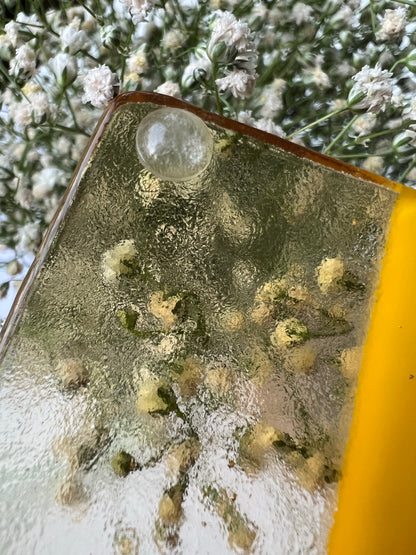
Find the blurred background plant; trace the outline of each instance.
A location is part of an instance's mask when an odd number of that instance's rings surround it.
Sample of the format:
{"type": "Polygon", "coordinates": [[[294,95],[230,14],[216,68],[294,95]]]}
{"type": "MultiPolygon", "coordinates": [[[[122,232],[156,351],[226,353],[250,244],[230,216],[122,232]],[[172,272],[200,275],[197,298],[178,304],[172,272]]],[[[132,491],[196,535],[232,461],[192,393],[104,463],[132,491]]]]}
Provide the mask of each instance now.
{"type": "Polygon", "coordinates": [[[0,6],[0,254],[1,273],[0,288],[4,316],[27,269],[103,109],[118,92],[148,90],[178,97],[201,107],[219,113],[411,186],[416,185],[416,4],[411,0],[334,0],[301,2],[293,0],[113,0],[3,0],[0,6]]]}

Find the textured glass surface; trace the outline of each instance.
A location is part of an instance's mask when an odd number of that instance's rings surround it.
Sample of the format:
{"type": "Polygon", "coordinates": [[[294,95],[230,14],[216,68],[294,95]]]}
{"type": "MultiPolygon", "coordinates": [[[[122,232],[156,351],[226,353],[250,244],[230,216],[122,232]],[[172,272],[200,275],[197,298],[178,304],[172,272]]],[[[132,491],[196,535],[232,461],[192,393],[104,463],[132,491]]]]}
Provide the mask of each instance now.
{"type": "Polygon", "coordinates": [[[149,104],[127,104],[116,112],[85,171],[77,193],[31,292],[20,324],[12,338],[1,367],[0,398],[1,554],[93,554],[178,553],[225,554],[234,552],[268,554],[323,553],[333,517],[361,355],[395,193],[307,161],[262,142],[210,125],[215,150],[210,164],[197,179],[184,182],[161,181],[139,165],[135,143],[136,128],[143,117],[157,107],[149,104]]]}

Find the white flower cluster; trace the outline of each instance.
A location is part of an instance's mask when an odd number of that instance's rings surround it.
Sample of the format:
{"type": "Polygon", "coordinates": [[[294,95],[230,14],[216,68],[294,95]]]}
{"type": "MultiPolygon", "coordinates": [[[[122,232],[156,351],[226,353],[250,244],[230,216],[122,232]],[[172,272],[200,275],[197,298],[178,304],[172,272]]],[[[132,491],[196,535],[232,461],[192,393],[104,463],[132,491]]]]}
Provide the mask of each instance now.
{"type": "Polygon", "coordinates": [[[274,123],[272,119],[268,118],[262,118],[258,120],[252,117],[252,111],[242,111],[238,113],[238,121],[246,125],[259,129],[268,133],[273,134],[279,137],[284,138],[286,135],[282,128],[278,125],[274,123]]]}
{"type": "Polygon", "coordinates": [[[17,48],[15,57],[11,60],[9,73],[13,75],[18,75],[21,73],[23,73],[25,77],[33,77],[35,73],[36,69],[36,53],[29,44],[26,43],[21,46],[17,48]]]}
{"type": "Polygon", "coordinates": [[[234,69],[223,78],[217,79],[216,83],[220,91],[230,91],[235,98],[248,98],[252,95],[255,85],[256,75],[240,69],[234,69]]]}
{"type": "Polygon", "coordinates": [[[291,18],[298,26],[310,20],[313,9],[310,5],[307,5],[302,2],[297,2],[293,7],[291,18]]]}
{"type": "Polygon", "coordinates": [[[377,113],[384,110],[392,101],[394,86],[394,82],[391,72],[384,70],[377,64],[374,68],[370,68],[368,65],[364,66],[360,72],[353,76],[355,83],[350,92],[348,100],[354,109],[377,113]]]}
{"type": "Polygon", "coordinates": [[[14,123],[18,129],[24,129],[31,124],[39,124],[44,117],[48,117],[52,115],[56,112],[56,108],[51,103],[47,95],[40,86],[32,82],[28,82],[22,89],[23,97],[19,100],[11,96],[3,96],[3,102],[8,108],[8,113],[10,118],[14,123]]]}
{"type": "Polygon", "coordinates": [[[97,68],[91,69],[83,78],[84,94],[82,97],[82,102],[85,103],[89,102],[94,106],[98,108],[105,108],[114,96],[114,89],[115,81],[114,76],[109,67],[105,65],[102,65],[97,68]]]}
{"type": "Polygon", "coordinates": [[[66,52],[72,55],[76,54],[81,50],[85,50],[89,48],[90,42],[86,33],[84,30],[80,29],[81,20],[79,18],[75,18],[72,22],[62,30],[62,32],[60,36],[65,53],[66,52]]]}
{"type": "Polygon", "coordinates": [[[387,9],[381,22],[381,25],[377,35],[380,40],[390,41],[402,38],[404,33],[407,22],[407,11],[405,7],[400,7],[393,10],[387,9]]]}
{"type": "Polygon", "coordinates": [[[203,50],[191,55],[189,64],[185,68],[182,75],[181,83],[183,87],[187,88],[192,86],[201,76],[208,80],[211,76],[212,72],[212,65],[210,60],[204,50],[203,50]]]}
{"type": "Polygon", "coordinates": [[[207,48],[207,55],[214,65],[220,63],[228,67],[225,77],[215,80],[220,91],[230,91],[234,97],[247,98],[251,96],[253,92],[257,75],[256,70],[258,58],[254,43],[253,36],[247,24],[238,20],[231,12],[225,12],[218,10],[215,14],[210,38],[207,48]]]}
{"type": "Polygon", "coordinates": [[[126,5],[134,23],[137,24],[145,20],[147,16],[153,7],[153,2],[146,0],[121,0],[122,3],[126,5]]]}

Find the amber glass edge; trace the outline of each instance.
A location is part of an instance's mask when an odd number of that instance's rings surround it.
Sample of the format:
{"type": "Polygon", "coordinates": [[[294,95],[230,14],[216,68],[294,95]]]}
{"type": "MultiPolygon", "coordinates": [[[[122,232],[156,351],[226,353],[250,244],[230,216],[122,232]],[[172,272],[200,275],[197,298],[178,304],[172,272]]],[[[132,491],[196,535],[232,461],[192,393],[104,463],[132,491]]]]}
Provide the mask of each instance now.
{"type": "Polygon", "coordinates": [[[219,115],[207,111],[181,100],[168,96],[152,92],[129,92],[121,94],[114,98],[102,115],[77,166],[60,204],[50,224],[32,264],[20,288],[0,334],[0,363],[4,357],[9,340],[17,326],[24,308],[28,292],[38,273],[60,226],[72,202],[83,174],[111,118],[118,109],[128,103],[151,103],[164,106],[183,109],[193,113],[205,121],[241,134],[249,136],[268,144],[275,146],[300,158],[304,158],[335,170],[389,189],[398,192],[407,187],[401,184],[321,154],[271,134],[219,115]]]}
{"type": "Polygon", "coordinates": [[[375,174],[349,164],[314,151],[290,141],[217,114],[206,111],[189,103],[173,97],[152,92],[142,91],[140,92],[129,92],[121,94],[114,99],[108,110],[113,111],[127,103],[147,102],[174,108],[184,109],[193,113],[205,121],[241,134],[247,135],[266,143],[275,146],[300,158],[304,158],[327,167],[362,180],[376,184],[399,193],[403,188],[410,189],[400,183],[388,179],[380,175],[375,174]]]}

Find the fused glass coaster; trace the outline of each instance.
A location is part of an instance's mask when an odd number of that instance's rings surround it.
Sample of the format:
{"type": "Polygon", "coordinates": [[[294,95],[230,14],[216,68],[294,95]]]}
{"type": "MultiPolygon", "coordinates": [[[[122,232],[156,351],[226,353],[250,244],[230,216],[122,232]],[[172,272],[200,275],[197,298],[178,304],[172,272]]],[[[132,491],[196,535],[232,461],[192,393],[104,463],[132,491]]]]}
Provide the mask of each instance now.
{"type": "Polygon", "coordinates": [[[2,334],[1,395],[1,553],[81,554],[192,553],[391,553],[394,546],[409,546],[414,530],[400,530],[414,515],[415,478],[411,476],[416,448],[412,440],[416,378],[414,284],[416,270],[410,247],[416,224],[415,193],[402,186],[325,157],[278,138],[164,96],[148,93],[131,93],[118,97],[105,113],[54,220],[2,334]]]}

